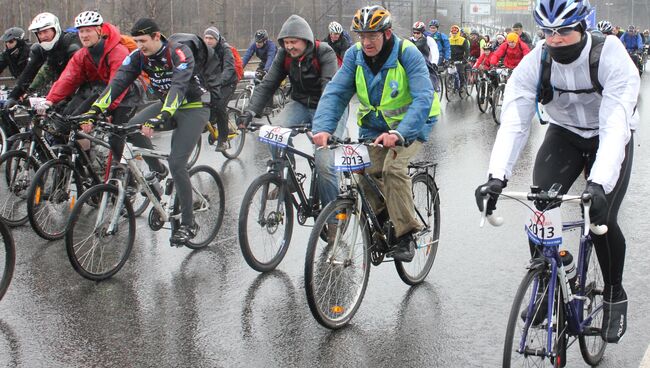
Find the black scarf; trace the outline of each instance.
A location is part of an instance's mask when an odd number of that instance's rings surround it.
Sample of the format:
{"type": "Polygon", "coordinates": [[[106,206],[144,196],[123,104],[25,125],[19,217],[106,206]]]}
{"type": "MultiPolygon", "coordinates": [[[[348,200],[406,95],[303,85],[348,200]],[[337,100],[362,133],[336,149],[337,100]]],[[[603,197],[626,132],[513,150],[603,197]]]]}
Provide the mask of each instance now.
{"type": "Polygon", "coordinates": [[[99,66],[99,63],[104,51],[105,38],[100,38],[99,42],[93,46],[89,48],[89,52],[92,58],[95,65],[95,66],[99,66]]]}
{"type": "Polygon", "coordinates": [[[587,36],[583,34],[580,42],[576,44],[565,46],[553,47],[547,44],[547,48],[552,60],[561,64],[569,64],[578,59],[582,51],[586,45],[587,40],[587,36]]]}
{"type": "Polygon", "coordinates": [[[384,43],[382,49],[376,56],[372,57],[367,56],[364,52],[364,59],[374,75],[376,75],[379,72],[389,56],[395,43],[395,38],[393,35],[389,40],[385,40],[385,35],[381,35],[384,37],[384,43]]]}

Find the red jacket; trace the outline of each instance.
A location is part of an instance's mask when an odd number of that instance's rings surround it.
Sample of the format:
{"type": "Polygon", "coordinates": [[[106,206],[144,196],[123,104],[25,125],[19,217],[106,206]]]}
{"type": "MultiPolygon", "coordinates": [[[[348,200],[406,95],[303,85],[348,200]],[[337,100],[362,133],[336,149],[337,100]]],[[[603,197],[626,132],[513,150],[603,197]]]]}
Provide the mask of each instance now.
{"type": "MultiPolygon", "coordinates": [[[[84,47],[74,54],[68,63],[58,80],[54,83],[47,96],[47,100],[55,104],[63,100],[75,92],[79,86],[86,82],[100,81],[106,84],[113,78],[123,61],[129,53],[127,47],[121,44],[121,36],[119,30],[114,26],[108,23],[104,23],[102,27],[102,34],[107,37],[104,42],[104,52],[99,61],[99,65],[95,66],[92,57],[89,52],[88,48],[84,47]]],[[[127,90],[114,101],[109,108],[110,109],[117,107],[128,90],[127,90]]]]}
{"type": "Polygon", "coordinates": [[[475,63],[473,67],[474,69],[478,69],[481,65],[483,65],[487,68],[491,67],[492,66],[491,62],[490,58],[491,59],[492,54],[491,52],[489,57],[484,53],[482,53],[475,63]]]}
{"type": "Polygon", "coordinates": [[[530,50],[528,46],[520,40],[514,48],[509,47],[507,42],[505,42],[495,51],[491,54],[490,63],[495,66],[501,58],[505,56],[504,61],[504,66],[510,69],[514,69],[519,63],[523,58],[524,56],[530,52],[530,50]]]}

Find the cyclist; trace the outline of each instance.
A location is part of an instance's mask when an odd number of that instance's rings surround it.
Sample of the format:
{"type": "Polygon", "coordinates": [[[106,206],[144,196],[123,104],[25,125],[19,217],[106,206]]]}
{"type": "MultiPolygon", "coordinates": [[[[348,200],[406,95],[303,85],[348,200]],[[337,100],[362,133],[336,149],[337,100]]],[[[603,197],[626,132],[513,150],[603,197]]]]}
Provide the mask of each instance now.
{"type": "Polygon", "coordinates": [[[424,23],[420,21],[414,23],[412,30],[412,36],[408,39],[415,44],[415,45],[425,58],[429,72],[430,78],[434,87],[437,87],[439,82],[436,71],[440,54],[438,50],[437,44],[433,38],[429,36],[426,36],[425,32],[426,28],[424,23]]]}
{"type": "Polygon", "coordinates": [[[335,53],[337,57],[338,65],[341,66],[344,54],[347,51],[351,44],[350,36],[344,31],[342,25],[334,21],[329,24],[328,29],[329,32],[328,35],[323,41],[328,43],[335,53]]]}
{"type": "Polygon", "coordinates": [[[456,67],[458,74],[460,78],[460,82],[461,88],[465,83],[465,69],[467,65],[467,59],[469,55],[470,47],[468,40],[460,35],[460,28],[456,25],[452,25],[450,29],[450,35],[449,40],[451,52],[450,62],[461,62],[456,67]]]}
{"type": "Polygon", "coordinates": [[[474,69],[484,70],[488,70],[493,66],[490,61],[491,57],[492,50],[489,44],[486,43],[482,48],[483,52],[482,53],[476,61],[473,66],[474,69]]]}
{"type": "Polygon", "coordinates": [[[254,36],[254,40],[250,45],[243,58],[243,66],[246,66],[254,54],[260,59],[260,63],[258,66],[256,71],[258,75],[263,75],[269,72],[277,51],[275,43],[268,38],[268,33],[264,28],[256,31],[254,36]]]}
{"type": "Polygon", "coordinates": [[[493,52],[494,51],[500,47],[504,42],[505,44],[506,36],[500,33],[499,33],[495,35],[492,45],[491,44],[493,52]]]}
{"type": "Polygon", "coordinates": [[[643,31],[644,41],[644,45],[650,45],[650,30],[646,29],[643,31]]]}
{"type": "Polygon", "coordinates": [[[429,22],[429,28],[430,34],[426,35],[432,38],[436,41],[440,55],[439,56],[438,66],[442,66],[449,62],[451,56],[451,52],[449,40],[448,36],[440,32],[439,31],[439,21],[434,19],[429,22]]]}
{"type": "MultiPolygon", "coordinates": [[[[550,123],[534,164],[533,184],[546,191],[555,183],[561,183],[561,193],[565,195],[586,166],[589,179],[583,192],[592,195],[590,213],[592,224],[607,224],[609,231],[603,235],[591,234],[605,282],[603,317],[601,335],[606,342],[618,342],[626,329],[627,298],[622,281],[626,242],[617,221],[617,214],[629,183],[634,146],[633,133],[638,123],[637,102],[640,79],[635,67],[629,60],[621,43],[611,37],[605,37],[599,62],[598,82],[602,87],[602,95],[594,86],[590,76],[590,48],[595,39],[587,30],[586,20],[593,9],[587,0],[538,0],[533,16],[546,35],[545,47],[536,47],[514,71],[505,90],[501,122],[490,160],[488,182],[477,188],[476,197],[479,210],[484,206],[478,189],[486,185],[492,193],[500,193],[511,176],[516,160],[526,143],[538,101],[544,104],[550,123]],[[546,49],[551,56],[550,85],[538,91],[542,57],[546,49]]],[[[486,209],[490,214],[496,207],[497,196],[490,196],[486,209]]]]}
{"type": "Polygon", "coordinates": [[[517,22],[513,25],[512,30],[512,32],[516,33],[519,37],[520,40],[527,45],[530,50],[534,47],[531,36],[526,32],[523,30],[523,26],[521,22],[517,22]]]}
{"type": "Polygon", "coordinates": [[[640,71],[641,69],[641,62],[639,54],[643,51],[643,42],[641,37],[636,31],[635,27],[631,24],[628,28],[627,32],[623,34],[620,38],[632,59],[637,66],[640,71]]]}
{"type": "Polygon", "coordinates": [[[474,60],[478,59],[481,55],[483,47],[486,43],[485,39],[479,36],[478,30],[472,29],[470,35],[470,41],[469,39],[470,46],[470,50],[469,54],[474,60]]]}
{"type": "Polygon", "coordinates": [[[235,68],[235,59],[232,51],[229,45],[216,27],[212,26],[205,29],[203,38],[207,46],[213,48],[216,59],[216,63],[214,69],[210,75],[210,90],[212,93],[210,104],[210,120],[211,124],[216,124],[220,133],[217,140],[216,151],[224,151],[227,147],[226,142],[228,134],[224,132],[233,133],[229,129],[227,111],[227,105],[234,93],[238,82],[238,78],[235,68]]]}
{"type": "Polygon", "coordinates": [[[512,32],[506,37],[507,42],[499,47],[491,56],[491,64],[496,65],[502,57],[504,66],[510,69],[514,69],[518,65],[525,55],[527,55],[530,51],[527,45],[521,41],[516,33],[512,32]]]}
{"type": "Polygon", "coordinates": [[[611,23],[607,20],[602,20],[597,23],[597,27],[599,31],[600,31],[605,35],[612,35],[613,33],[613,29],[611,23]]]}
{"type": "Polygon", "coordinates": [[[24,30],[18,27],[13,27],[6,30],[2,37],[2,42],[5,42],[5,50],[0,55],[0,74],[8,67],[13,78],[18,78],[24,69],[27,63],[31,44],[24,37],[25,33],[24,30]]]}
{"type": "Polygon", "coordinates": [[[371,190],[365,191],[380,218],[390,218],[394,224],[397,244],[390,254],[395,260],[410,262],[414,256],[414,247],[412,233],[418,230],[419,224],[414,217],[414,207],[407,167],[410,159],[417,154],[428,137],[440,111],[438,99],[433,97],[433,89],[420,53],[409,40],[401,40],[393,32],[390,12],[380,6],[367,6],[357,10],[352,23],[352,30],[358,34],[360,41],[346,54],[343,66],[328,85],[318,106],[313,125],[314,143],[325,147],[352,96],[356,93],[360,101],[357,117],[360,138],[373,140],[389,150],[369,146],[372,165],[365,172],[378,178],[377,182],[385,195],[387,212],[379,207],[379,202],[371,190]],[[405,146],[399,146],[400,140],[405,146]]]}
{"type": "Polygon", "coordinates": [[[49,72],[56,79],[62,72],[73,54],[80,49],[81,45],[77,33],[62,32],[58,18],[54,15],[46,12],[37,15],[32,21],[29,28],[36,36],[39,43],[32,45],[27,63],[23,71],[18,78],[16,85],[9,94],[6,106],[9,108],[17,104],[19,99],[24,95],[32,81],[43,65],[46,64],[49,72]]]}
{"type": "MultiPolygon", "coordinates": [[[[169,41],[161,34],[160,29],[153,19],[141,18],[133,26],[131,33],[139,48],[127,56],[116,74],[88,112],[90,122],[94,121],[99,113],[105,111],[138,77],[143,71],[149,76],[151,84],[162,101],[150,105],[138,112],[129,123],[142,125],[142,133],[149,138],[153,135],[153,127],[163,125],[167,127],[176,125],[172,135],[170,152],[168,163],[181,205],[181,224],[171,237],[170,242],[172,246],[183,246],[197,234],[198,226],[193,219],[192,190],[186,164],[209,118],[209,110],[202,105],[201,96],[206,92],[199,74],[203,72],[200,58],[207,59],[208,55],[195,55],[190,47],[181,42],[169,41]]],[[[156,175],[160,180],[166,176],[167,171],[163,164],[158,170],[150,173],[149,181],[156,175]]],[[[192,35],[191,41],[205,46],[200,38],[192,35]]]]}
{"type": "MultiPolygon", "coordinates": [[[[284,23],[278,36],[280,48],[266,77],[255,89],[246,111],[241,114],[239,119],[240,124],[249,125],[254,116],[260,116],[264,108],[284,79],[288,76],[292,86],[291,91],[291,98],[279,115],[277,119],[284,127],[291,128],[302,126],[311,126],[317,105],[326,86],[338,69],[335,53],[328,44],[315,41],[312,31],[306,20],[297,15],[291,15],[284,23]]],[[[338,191],[338,180],[333,168],[333,154],[324,150],[317,150],[315,154],[315,163],[321,180],[319,184],[320,197],[323,207],[336,198],[338,191]]],[[[336,129],[336,136],[343,139],[347,116],[340,119],[336,129]]]]}

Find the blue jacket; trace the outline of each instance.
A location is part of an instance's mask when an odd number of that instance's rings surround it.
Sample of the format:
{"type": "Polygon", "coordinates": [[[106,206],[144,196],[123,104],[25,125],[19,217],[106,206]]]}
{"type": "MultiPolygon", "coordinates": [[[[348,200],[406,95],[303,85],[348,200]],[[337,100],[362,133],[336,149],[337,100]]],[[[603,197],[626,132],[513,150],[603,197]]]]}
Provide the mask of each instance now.
{"type": "Polygon", "coordinates": [[[451,52],[449,40],[448,36],[438,31],[434,34],[429,35],[437,42],[440,55],[440,59],[442,62],[442,59],[449,61],[451,56],[451,52]]]}
{"type": "Polygon", "coordinates": [[[252,42],[245,54],[243,58],[243,66],[245,67],[253,55],[253,52],[261,61],[261,65],[264,65],[264,69],[267,73],[271,66],[276,54],[277,50],[276,45],[270,39],[266,41],[264,46],[260,48],[257,47],[255,42],[252,42]]]}
{"type": "MultiPolygon", "coordinates": [[[[399,38],[393,34],[395,38],[395,44],[388,58],[377,75],[373,74],[364,59],[362,50],[353,45],[346,53],[341,67],[332,80],[328,83],[320,100],[312,124],[313,133],[324,132],[333,133],[342,114],[356,91],[355,78],[357,66],[361,66],[366,81],[370,102],[376,106],[380,103],[386,76],[389,69],[397,65],[399,38]]],[[[408,76],[410,90],[413,100],[403,120],[398,124],[397,131],[409,142],[416,140],[427,141],[433,125],[437,121],[437,117],[428,117],[432,105],[434,92],[429,76],[428,69],[419,50],[415,47],[407,47],[402,53],[400,62],[404,68],[408,76]]],[[[371,112],[364,118],[364,122],[359,131],[359,138],[373,139],[390,130],[382,115],[371,112]]]]}
{"type": "Polygon", "coordinates": [[[628,51],[633,50],[643,50],[643,45],[642,40],[640,35],[638,34],[631,36],[626,32],[626,33],[621,36],[620,39],[623,43],[625,47],[628,51]]]}

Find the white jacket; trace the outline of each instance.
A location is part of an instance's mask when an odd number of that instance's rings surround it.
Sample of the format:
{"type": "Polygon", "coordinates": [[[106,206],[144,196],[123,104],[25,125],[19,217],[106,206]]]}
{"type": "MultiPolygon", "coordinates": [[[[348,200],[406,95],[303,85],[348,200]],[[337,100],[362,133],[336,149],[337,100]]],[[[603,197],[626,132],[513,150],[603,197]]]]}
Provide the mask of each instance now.
{"type": "MultiPolygon", "coordinates": [[[[638,70],[627,53],[622,43],[615,36],[608,36],[603,46],[599,66],[598,79],[603,87],[602,96],[595,92],[588,94],[560,93],[555,90],[553,100],[545,106],[539,105],[544,111],[545,120],[565,128],[586,139],[599,135],[599,147],[594,164],[590,173],[589,180],[602,185],[606,193],[611,192],[616,184],[625,154],[625,147],[631,136],[631,131],[636,129],[639,118],[636,108],[640,85],[638,70]]],[[[488,173],[497,178],[509,178],[512,174],[512,169],[528,138],[533,117],[536,112],[536,92],[540,77],[542,47],[539,43],[520,63],[514,70],[506,86],[501,116],[501,125],[496,138],[491,157],[488,173]]],[[[589,72],[589,54],[591,46],[591,35],[587,32],[588,40],[578,59],[568,65],[552,62],[551,77],[551,84],[555,87],[565,90],[592,89],[592,84],[589,72]]]]}

